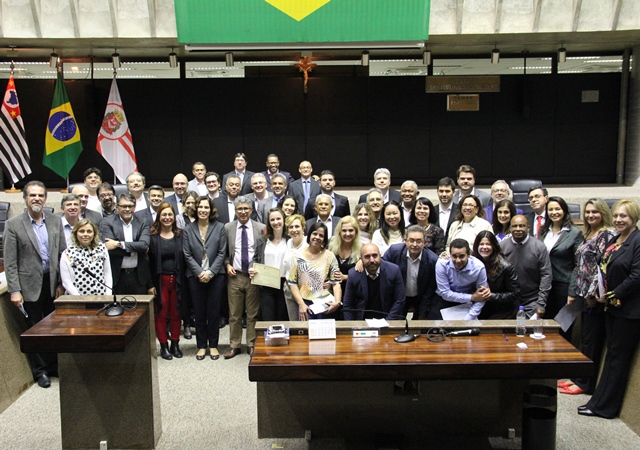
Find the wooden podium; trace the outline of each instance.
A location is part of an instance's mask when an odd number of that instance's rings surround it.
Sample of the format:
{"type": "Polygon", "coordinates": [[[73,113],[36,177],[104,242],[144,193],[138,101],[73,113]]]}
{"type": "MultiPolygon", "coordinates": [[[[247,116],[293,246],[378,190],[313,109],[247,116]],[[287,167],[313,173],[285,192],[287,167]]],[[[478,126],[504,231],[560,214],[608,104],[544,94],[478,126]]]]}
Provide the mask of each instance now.
{"type": "Polygon", "coordinates": [[[96,315],[97,309],[86,309],[88,305],[110,303],[112,296],[64,296],[55,301],[56,310],[36,325],[21,335],[20,342],[22,352],[57,352],[59,363],[62,448],[66,449],[99,448],[101,441],[107,441],[108,448],[133,449],[153,449],[157,443],[162,433],[152,302],[152,296],[137,296],[137,308],[132,311],[126,310],[122,316],[108,317],[102,313],[96,315]]]}

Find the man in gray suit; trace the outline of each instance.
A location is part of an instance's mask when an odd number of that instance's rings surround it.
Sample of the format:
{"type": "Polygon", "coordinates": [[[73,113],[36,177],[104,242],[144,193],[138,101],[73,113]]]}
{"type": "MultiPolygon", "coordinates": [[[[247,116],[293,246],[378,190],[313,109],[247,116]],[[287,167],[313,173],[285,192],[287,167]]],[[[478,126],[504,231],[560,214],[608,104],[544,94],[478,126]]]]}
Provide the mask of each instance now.
{"type": "Polygon", "coordinates": [[[279,203],[285,195],[287,188],[287,183],[285,175],[279,173],[273,176],[271,181],[272,183],[272,196],[266,198],[258,202],[256,209],[257,209],[256,220],[262,223],[266,224],[268,220],[268,213],[270,209],[277,207],[279,203]]]}
{"type": "MultiPolygon", "coordinates": [[[[23,312],[29,329],[54,310],[53,300],[65,292],[59,279],[59,259],[66,246],[64,235],[59,217],[42,211],[48,194],[43,182],[31,181],[24,187],[23,196],[27,211],[7,220],[4,235],[4,250],[5,270],[11,302],[23,312]]],[[[57,355],[53,353],[29,353],[28,358],[34,379],[40,387],[46,388],[50,386],[49,376],[57,376],[57,355]]]]}
{"type": "Polygon", "coordinates": [[[246,309],[246,332],[247,352],[252,355],[256,338],[255,328],[260,306],[260,295],[259,286],[251,284],[248,269],[255,252],[256,246],[264,231],[265,225],[251,219],[252,209],[252,201],[246,196],[239,196],[235,201],[235,214],[237,219],[224,225],[227,235],[228,252],[225,262],[228,278],[227,284],[230,316],[229,320],[230,332],[230,347],[223,355],[225,359],[233,358],[241,352],[242,329],[241,318],[246,309]]]}
{"type": "Polygon", "coordinates": [[[117,203],[117,214],[104,219],[100,225],[100,234],[109,252],[113,281],[113,294],[146,294],[150,285],[150,272],[147,254],[150,241],[149,227],[147,223],[134,215],[136,200],[131,193],[120,194],[117,203]]]}

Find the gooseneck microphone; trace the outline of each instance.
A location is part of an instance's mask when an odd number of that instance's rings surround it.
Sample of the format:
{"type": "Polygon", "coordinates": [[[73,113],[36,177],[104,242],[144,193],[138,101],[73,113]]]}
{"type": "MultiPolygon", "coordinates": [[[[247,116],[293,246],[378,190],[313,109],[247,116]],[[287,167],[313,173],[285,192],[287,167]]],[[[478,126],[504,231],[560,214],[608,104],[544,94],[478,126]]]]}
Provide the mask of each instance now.
{"type": "Polygon", "coordinates": [[[479,328],[473,328],[471,329],[470,329],[454,331],[446,333],[448,337],[449,336],[477,336],[481,333],[479,328]]]}
{"type": "MultiPolygon", "coordinates": [[[[122,305],[117,301],[116,294],[113,294],[113,302],[105,306],[100,310],[105,310],[105,315],[111,317],[116,317],[121,315],[124,313],[124,309],[122,305]]],[[[87,267],[83,267],[82,270],[85,273],[102,285],[113,291],[113,288],[107,285],[101,280],[91,271],[87,267]]]]}
{"type": "MultiPolygon", "coordinates": [[[[417,336],[413,334],[409,334],[409,324],[407,318],[402,316],[398,319],[389,319],[392,320],[405,320],[405,329],[404,334],[395,337],[393,341],[400,343],[406,343],[411,342],[415,340],[417,336]]],[[[386,316],[388,313],[383,311],[366,309],[350,308],[345,308],[343,303],[341,302],[342,307],[343,311],[355,312],[359,313],[369,312],[379,314],[386,316]]]]}

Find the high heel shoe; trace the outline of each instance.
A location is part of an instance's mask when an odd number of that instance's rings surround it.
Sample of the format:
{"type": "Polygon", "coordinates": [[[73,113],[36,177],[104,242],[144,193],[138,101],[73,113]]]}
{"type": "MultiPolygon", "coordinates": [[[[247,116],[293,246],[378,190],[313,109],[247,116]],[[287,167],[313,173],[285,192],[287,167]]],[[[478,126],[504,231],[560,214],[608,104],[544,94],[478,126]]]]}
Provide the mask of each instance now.
{"type": "Polygon", "coordinates": [[[570,381],[558,381],[557,383],[557,387],[565,389],[573,385],[574,385],[574,383],[570,381]]]}
{"type": "Polygon", "coordinates": [[[202,361],[205,357],[206,353],[206,349],[199,349],[196,355],[196,359],[199,361],[202,361]]]}
{"type": "Polygon", "coordinates": [[[217,349],[215,348],[210,348],[210,358],[213,360],[218,360],[220,356],[220,355],[217,349]]]}

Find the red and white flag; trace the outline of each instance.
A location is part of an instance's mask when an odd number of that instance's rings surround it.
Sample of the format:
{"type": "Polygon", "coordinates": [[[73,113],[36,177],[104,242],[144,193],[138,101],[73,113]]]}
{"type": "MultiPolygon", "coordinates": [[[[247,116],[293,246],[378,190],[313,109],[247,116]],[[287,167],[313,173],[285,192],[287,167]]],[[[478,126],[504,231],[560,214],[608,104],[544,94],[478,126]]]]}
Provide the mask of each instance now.
{"type": "Polygon", "coordinates": [[[112,82],[110,93],[105,112],[97,140],[96,149],[112,167],[116,176],[122,183],[126,183],[126,177],[132,172],[138,170],[131,134],[126,117],[115,78],[112,82]]]}
{"type": "Polygon", "coordinates": [[[31,173],[29,149],[25,137],[25,132],[13,76],[11,73],[0,111],[0,164],[11,179],[12,183],[15,183],[31,173]]]}

